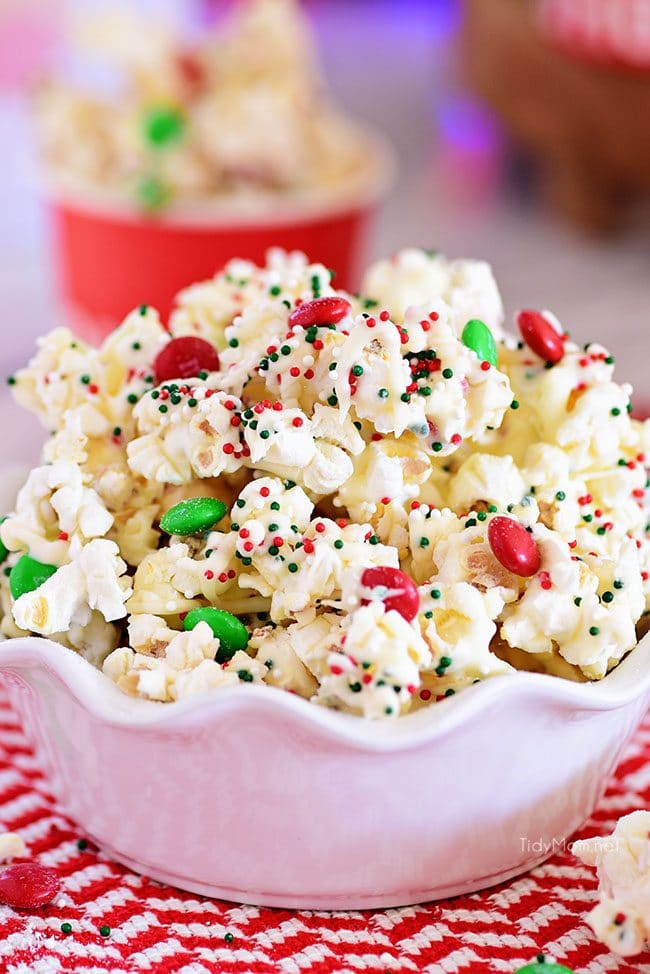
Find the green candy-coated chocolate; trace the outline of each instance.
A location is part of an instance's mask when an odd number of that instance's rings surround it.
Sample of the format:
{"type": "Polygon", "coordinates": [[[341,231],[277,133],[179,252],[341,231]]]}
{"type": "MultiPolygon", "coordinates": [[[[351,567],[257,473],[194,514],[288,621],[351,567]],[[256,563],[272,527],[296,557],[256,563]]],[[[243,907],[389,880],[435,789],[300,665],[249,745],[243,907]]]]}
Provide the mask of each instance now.
{"type": "Polygon", "coordinates": [[[10,590],[15,601],[22,595],[35,590],[57,571],[57,567],[52,565],[41,562],[24,553],[12,568],[9,578],[10,590]]]}
{"type": "Polygon", "coordinates": [[[194,609],[188,612],[183,621],[185,631],[191,630],[202,621],[209,625],[213,633],[220,640],[220,646],[216,658],[218,662],[223,663],[229,660],[237,651],[245,649],[248,644],[249,636],[247,629],[238,618],[226,611],[212,607],[194,609]]]}
{"type": "Polygon", "coordinates": [[[516,970],[513,974],[574,974],[568,967],[556,963],[552,961],[547,961],[542,959],[531,962],[516,970]]]}
{"type": "Polygon", "coordinates": [[[465,346],[473,350],[477,356],[482,361],[488,361],[491,365],[496,366],[498,359],[496,346],[493,335],[488,327],[479,319],[471,319],[466,324],[462,333],[462,341],[465,346]]]}
{"type": "Polygon", "coordinates": [[[142,208],[152,213],[161,209],[169,202],[170,194],[169,188],[159,179],[155,176],[143,176],[136,186],[135,193],[138,201],[142,208]]]}
{"type": "MultiPolygon", "coordinates": [[[[9,552],[4,544],[0,538],[0,564],[4,562],[8,556],[9,552]]],[[[7,520],[7,516],[0,518],[0,526],[7,520]]]]}
{"type": "Polygon", "coordinates": [[[146,113],[143,119],[143,129],[146,140],[152,145],[158,147],[163,147],[177,140],[182,136],[185,126],[183,115],[176,108],[165,106],[155,106],[146,113]]]}
{"type": "Polygon", "coordinates": [[[209,530],[223,518],[227,509],[225,504],[219,499],[212,497],[195,497],[180,502],[168,510],[160,519],[160,528],[167,533],[181,536],[196,535],[209,530]]]}

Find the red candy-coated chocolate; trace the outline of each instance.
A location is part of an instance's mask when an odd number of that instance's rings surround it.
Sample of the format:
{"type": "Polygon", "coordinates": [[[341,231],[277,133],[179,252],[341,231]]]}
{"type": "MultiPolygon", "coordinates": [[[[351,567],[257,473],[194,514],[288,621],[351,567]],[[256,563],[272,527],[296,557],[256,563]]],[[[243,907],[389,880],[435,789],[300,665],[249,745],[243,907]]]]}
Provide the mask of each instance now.
{"type": "Polygon", "coordinates": [[[351,311],[351,305],[345,298],[330,296],[315,299],[301,304],[289,315],[288,323],[290,327],[301,326],[306,328],[313,325],[336,323],[342,320],[351,311]]]}
{"type": "Polygon", "coordinates": [[[523,339],[530,349],[541,358],[554,364],[560,361],[564,355],[564,338],[542,314],[534,310],[521,310],[517,316],[517,324],[523,339]]]}
{"type": "Polygon", "coordinates": [[[509,571],[521,577],[528,577],[534,575],[539,570],[541,562],[540,554],[537,544],[530,533],[517,521],[512,518],[503,516],[497,516],[490,521],[487,534],[490,547],[496,559],[509,571]]]}
{"type": "MultiPolygon", "coordinates": [[[[410,623],[418,614],[420,602],[418,590],[414,581],[402,570],[387,566],[374,566],[366,569],[361,576],[361,583],[365,588],[370,589],[381,587],[388,590],[382,600],[387,610],[394,610],[400,613],[410,623]]],[[[367,605],[370,600],[362,599],[362,604],[367,605]]]]}
{"type": "Polygon", "coordinates": [[[196,377],[200,371],[212,372],[219,369],[219,358],[216,350],[210,343],[199,337],[185,336],[171,340],[159,353],[154,362],[154,371],[157,384],[174,379],[196,377]]]}
{"type": "Polygon", "coordinates": [[[59,892],[60,886],[59,876],[56,870],[50,867],[44,866],[36,862],[13,863],[0,871],[0,902],[15,908],[26,909],[41,907],[51,902],[59,892]]]}

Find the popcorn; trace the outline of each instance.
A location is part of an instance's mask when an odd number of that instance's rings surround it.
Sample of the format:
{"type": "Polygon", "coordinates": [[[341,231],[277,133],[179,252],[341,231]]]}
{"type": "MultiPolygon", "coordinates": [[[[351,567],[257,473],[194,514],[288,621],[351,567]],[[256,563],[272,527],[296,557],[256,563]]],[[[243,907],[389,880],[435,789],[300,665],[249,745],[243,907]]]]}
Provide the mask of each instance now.
{"type": "Polygon", "coordinates": [[[328,656],[329,675],[324,676],[315,700],[330,706],[344,706],[367,717],[396,717],[410,706],[411,698],[420,684],[420,669],[431,663],[431,656],[427,646],[418,631],[393,610],[387,611],[381,602],[374,602],[352,612],[347,618],[344,635],[338,648],[328,656]]]}
{"type": "Polygon", "coordinates": [[[113,525],[113,518],[104,506],[94,489],[85,486],[79,466],[69,461],[58,461],[51,465],[35,468],[18,494],[15,514],[0,527],[2,542],[11,551],[30,551],[33,556],[46,563],[60,565],[91,539],[103,537],[113,525]]]}
{"type": "Polygon", "coordinates": [[[358,299],[334,289],[328,270],[303,256],[274,250],[263,268],[235,259],[216,278],[183,292],[168,335],[152,308],[137,308],[97,351],[82,345],[63,329],[44,339],[32,364],[14,377],[17,397],[55,427],[41,465],[30,473],[0,531],[7,555],[0,581],[0,632],[8,637],[40,632],[77,651],[130,695],[167,703],[217,688],[253,682],[287,690],[315,703],[376,719],[393,718],[450,696],[479,681],[523,669],[578,681],[601,679],[636,645],[650,609],[650,500],[648,486],[650,424],[629,419],[629,387],[614,384],[611,356],[599,345],[578,350],[549,312],[530,314],[529,347],[501,334],[501,300],[486,266],[408,251],[374,267],[366,281],[371,297],[358,299]],[[218,369],[159,382],[161,354],[175,364],[174,335],[197,334],[219,347],[218,369]],[[172,506],[217,497],[227,509],[217,522],[165,518],[161,523],[197,533],[171,536],[159,525],[172,506]],[[534,325],[553,329],[553,363],[541,359],[534,325]],[[385,582],[362,583],[368,569],[385,582]]]}
{"type": "Polygon", "coordinates": [[[455,333],[459,336],[465,324],[470,318],[481,318],[490,329],[496,339],[500,339],[503,310],[500,296],[489,265],[482,261],[458,260],[449,262],[440,254],[417,248],[406,248],[391,258],[377,262],[368,269],[362,283],[362,293],[373,299],[380,305],[389,309],[394,320],[402,322],[405,310],[411,306],[427,304],[439,299],[445,302],[453,319],[455,333]]]}
{"type": "MultiPolygon", "coordinates": [[[[331,106],[321,79],[309,27],[296,0],[252,0],[235,8],[200,45],[183,34],[181,23],[155,23],[125,12],[106,14],[76,34],[76,44],[96,61],[103,58],[121,83],[111,98],[61,80],[43,85],[38,102],[43,155],[51,175],[76,194],[98,194],[145,209],[170,204],[232,201],[240,212],[269,207],[269,201],[303,201],[305,196],[347,201],[364,188],[372,146],[362,130],[331,106]],[[146,52],[137,40],[147,36],[146,52]]],[[[237,266],[233,267],[234,285],[246,277],[237,266]]]]}
{"type": "Polygon", "coordinates": [[[650,811],[640,810],[624,816],[618,821],[612,835],[573,842],[572,851],[585,864],[596,867],[599,881],[600,902],[587,916],[587,920],[596,935],[612,952],[625,957],[641,953],[650,941],[650,811]]]}
{"type": "Polygon", "coordinates": [[[94,539],[80,549],[71,562],[63,565],[34,591],[24,593],[15,602],[12,609],[15,622],[19,628],[44,635],[69,631],[73,623],[84,626],[91,620],[91,610],[97,610],[107,622],[126,617],[126,610],[124,606],[132,591],[123,575],[127,566],[119,556],[119,549],[114,542],[102,539],[94,539]]]}

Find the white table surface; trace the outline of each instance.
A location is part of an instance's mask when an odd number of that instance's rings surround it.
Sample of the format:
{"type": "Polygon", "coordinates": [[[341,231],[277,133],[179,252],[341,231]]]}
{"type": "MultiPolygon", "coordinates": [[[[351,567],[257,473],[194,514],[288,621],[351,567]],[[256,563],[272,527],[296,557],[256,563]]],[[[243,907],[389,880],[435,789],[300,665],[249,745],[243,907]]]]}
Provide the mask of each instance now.
{"type": "MultiPolygon", "coordinates": [[[[335,94],[353,111],[382,126],[394,142],[400,158],[399,180],[384,210],[372,248],[375,257],[412,243],[437,248],[451,255],[480,256],[492,261],[509,312],[521,306],[552,308],[578,340],[599,340],[609,345],[617,358],[619,376],[635,384],[639,398],[650,385],[646,377],[650,319],[650,215],[619,239],[591,240],[563,225],[502,178],[501,141],[488,130],[467,121],[467,106],[453,57],[453,2],[434,4],[428,0],[390,4],[382,0],[358,0],[354,5],[341,2],[313,4],[326,67],[335,94]],[[447,137],[439,132],[439,119],[447,137]]],[[[37,336],[60,322],[49,273],[45,227],[34,189],[32,136],[24,108],[17,96],[0,95],[0,145],[2,149],[2,177],[0,181],[0,294],[3,339],[0,345],[0,373],[8,374],[28,359],[37,336]]],[[[33,461],[42,437],[38,424],[14,405],[5,385],[0,387],[0,412],[4,462],[33,461]]]]}

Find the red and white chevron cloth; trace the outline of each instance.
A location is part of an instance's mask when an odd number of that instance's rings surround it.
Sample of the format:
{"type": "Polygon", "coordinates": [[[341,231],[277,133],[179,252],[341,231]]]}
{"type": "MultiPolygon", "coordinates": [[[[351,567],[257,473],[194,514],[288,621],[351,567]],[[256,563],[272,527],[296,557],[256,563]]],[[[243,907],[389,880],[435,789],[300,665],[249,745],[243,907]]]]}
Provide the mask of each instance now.
{"type": "MultiPolygon", "coordinates": [[[[543,951],[580,974],[650,974],[650,953],[625,961],[614,956],[595,940],[582,918],[595,902],[596,885],[593,873],[564,850],[532,873],[489,891],[436,904],[373,912],[296,912],[233,905],[166,888],[112,863],[90,845],[83,849],[83,833],[61,814],[0,687],[0,827],[20,832],[35,858],[60,870],[63,891],[56,904],[27,914],[0,906],[0,974],[101,974],[116,972],[162,974],[358,974],[362,972],[443,974],[496,972],[508,974],[543,951]],[[111,927],[108,937],[98,932],[103,925],[111,927]],[[70,934],[60,931],[63,923],[72,925],[70,934]]],[[[650,716],[630,745],[602,803],[580,836],[610,832],[619,816],[650,804],[650,716]]]]}

